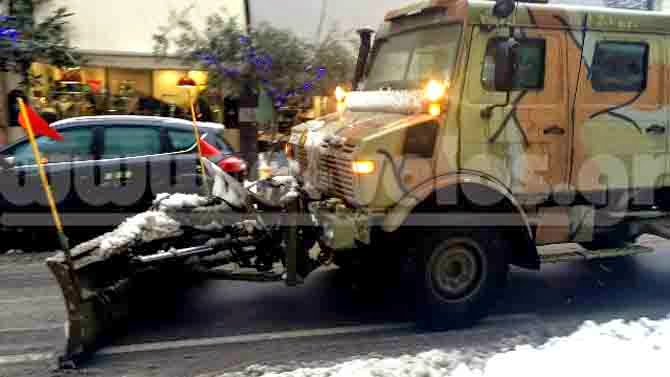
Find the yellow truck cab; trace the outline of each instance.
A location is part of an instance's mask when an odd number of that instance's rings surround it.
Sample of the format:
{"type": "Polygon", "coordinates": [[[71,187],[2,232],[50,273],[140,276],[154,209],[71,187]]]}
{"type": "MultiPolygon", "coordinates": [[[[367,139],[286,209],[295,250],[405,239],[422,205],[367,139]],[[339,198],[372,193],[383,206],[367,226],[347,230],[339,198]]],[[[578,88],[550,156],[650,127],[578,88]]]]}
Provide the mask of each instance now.
{"type": "Polygon", "coordinates": [[[339,111],[293,128],[290,140],[292,155],[300,169],[295,173],[312,199],[310,210],[320,227],[321,258],[332,259],[343,267],[363,264],[379,281],[390,279],[394,269],[375,268],[375,263],[407,254],[417,261],[418,278],[419,322],[430,328],[457,327],[483,317],[504,288],[509,264],[538,270],[544,263],[635,254],[652,250],[633,243],[641,233],[652,233],[667,238],[670,233],[664,222],[668,205],[668,159],[670,115],[667,63],[670,58],[670,15],[652,12],[508,1],[428,0],[388,13],[374,40],[371,52],[362,47],[355,91],[338,90],[339,111]],[[578,242],[583,247],[546,248],[542,245],[578,242]]]}

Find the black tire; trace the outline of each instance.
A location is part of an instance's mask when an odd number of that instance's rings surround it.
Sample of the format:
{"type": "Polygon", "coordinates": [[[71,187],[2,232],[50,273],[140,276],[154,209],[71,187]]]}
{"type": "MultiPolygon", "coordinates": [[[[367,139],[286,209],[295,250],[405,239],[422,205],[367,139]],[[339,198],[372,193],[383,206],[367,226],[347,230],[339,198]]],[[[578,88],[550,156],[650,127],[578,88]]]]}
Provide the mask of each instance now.
{"type": "Polygon", "coordinates": [[[464,228],[462,229],[439,229],[429,230],[425,236],[417,269],[417,324],[422,328],[429,330],[444,330],[470,326],[487,315],[504,291],[507,281],[509,266],[506,260],[506,252],[510,249],[497,230],[482,228],[464,228]]]}

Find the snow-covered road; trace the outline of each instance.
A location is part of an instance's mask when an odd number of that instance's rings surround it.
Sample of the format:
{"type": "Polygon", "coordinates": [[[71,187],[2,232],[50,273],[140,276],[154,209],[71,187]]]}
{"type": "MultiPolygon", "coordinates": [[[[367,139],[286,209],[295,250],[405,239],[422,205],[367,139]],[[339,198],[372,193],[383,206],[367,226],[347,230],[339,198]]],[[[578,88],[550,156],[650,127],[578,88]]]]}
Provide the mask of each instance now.
{"type": "MultiPolygon", "coordinates": [[[[667,362],[670,355],[670,318],[656,321],[643,318],[636,321],[626,322],[621,319],[604,323],[586,322],[579,329],[569,336],[552,338],[541,346],[519,345],[512,349],[491,355],[486,359],[457,351],[449,352],[437,349],[412,355],[408,354],[394,358],[362,358],[324,366],[289,370],[279,367],[252,366],[235,376],[273,377],[511,377],[537,377],[594,376],[623,377],[638,376],[643,377],[668,376],[667,362]]],[[[230,377],[229,373],[219,377],[230,377]]]]}

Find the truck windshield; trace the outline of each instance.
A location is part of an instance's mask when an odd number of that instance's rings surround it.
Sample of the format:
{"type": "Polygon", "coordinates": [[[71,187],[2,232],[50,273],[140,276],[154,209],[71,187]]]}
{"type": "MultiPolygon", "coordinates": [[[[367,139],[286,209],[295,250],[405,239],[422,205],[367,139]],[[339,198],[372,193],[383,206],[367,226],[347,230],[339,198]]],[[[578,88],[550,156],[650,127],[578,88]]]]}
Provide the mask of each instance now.
{"type": "Polygon", "coordinates": [[[419,89],[425,81],[430,79],[449,80],[455,64],[462,29],[461,25],[448,25],[427,29],[423,29],[405,33],[383,40],[377,50],[367,79],[366,90],[378,90],[383,88],[400,89],[419,89]]]}

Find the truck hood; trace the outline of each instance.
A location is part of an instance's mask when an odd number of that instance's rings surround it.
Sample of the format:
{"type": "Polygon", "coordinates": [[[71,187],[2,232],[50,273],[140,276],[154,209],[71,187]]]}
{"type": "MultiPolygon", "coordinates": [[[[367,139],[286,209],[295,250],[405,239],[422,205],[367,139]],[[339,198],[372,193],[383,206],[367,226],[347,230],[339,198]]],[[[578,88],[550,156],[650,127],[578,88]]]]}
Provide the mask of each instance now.
{"type": "Polygon", "coordinates": [[[360,91],[347,93],[346,102],[346,111],[329,115],[294,128],[295,132],[302,134],[306,132],[316,132],[338,138],[345,138],[349,144],[357,144],[362,139],[386,130],[399,124],[404,125],[427,117],[421,111],[424,105],[421,91],[385,91],[360,91]]]}
{"type": "Polygon", "coordinates": [[[305,145],[314,144],[312,139],[317,138],[323,141],[337,140],[351,145],[358,145],[365,139],[386,132],[391,129],[425,121],[434,118],[426,114],[415,114],[411,115],[394,113],[366,112],[355,112],[347,111],[341,114],[335,113],[304,123],[293,128],[292,133],[292,143],[305,145]]]}
{"type": "MultiPolygon", "coordinates": [[[[322,155],[335,153],[340,154],[354,151],[368,140],[378,137],[386,133],[394,132],[395,129],[403,129],[411,125],[425,122],[435,118],[427,114],[416,114],[410,115],[397,113],[359,112],[346,111],[342,113],[335,113],[294,127],[291,134],[290,143],[299,147],[300,154],[297,159],[300,166],[298,174],[305,183],[305,189],[313,199],[318,199],[321,195],[319,181],[322,155]],[[335,148],[337,152],[325,146],[333,146],[347,146],[343,148],[335,148]]],[[[350,153],[347,158],[353,158],[350,153]]]]}

